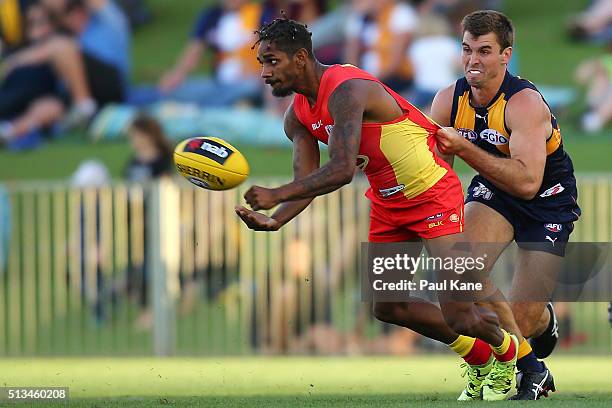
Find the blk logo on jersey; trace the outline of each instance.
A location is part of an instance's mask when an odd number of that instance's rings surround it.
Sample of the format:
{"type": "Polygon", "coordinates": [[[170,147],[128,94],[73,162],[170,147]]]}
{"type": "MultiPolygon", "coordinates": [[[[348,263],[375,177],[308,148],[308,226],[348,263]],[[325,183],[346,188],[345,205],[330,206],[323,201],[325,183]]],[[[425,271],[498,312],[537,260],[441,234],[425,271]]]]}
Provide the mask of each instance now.
{"type": "Polygon", "coordinates": [[[562,192],[565,188],[559,183],[557,183],[557,184],[550,188],[546,190],[541,194],[540,193],[540,197],[544,198],[558,194],[562,192]]]}
{"type": "Polygon", "coordinates": [[[312,128],[312,130],[316,130],[320,128],[322,125],[322,120],[320,120],[316,123],[311,124],[312,128]]]}
{"type": "Polygon", "coordinates": [[[201,155],[210,159],[220,164],[224,164],[227,159],[234,153],[231,149],[219,143],[209,139],[194,139],[185,145],[184,151],[201,155]]]}
{"type": "Polygon", "coordinates": [[[551,232],[556,233],[560,232],[562,229],[562,224],[550,223],[546,224],[544,226],[547,230],[551,232]]]}
{"type": "Polygon", "coordinates": [[[508,144],[508,138],[503,135],[496,130],[488,128],[482,131],[480,135],[480,138],[494,145],[503,145],[508,144]]]}

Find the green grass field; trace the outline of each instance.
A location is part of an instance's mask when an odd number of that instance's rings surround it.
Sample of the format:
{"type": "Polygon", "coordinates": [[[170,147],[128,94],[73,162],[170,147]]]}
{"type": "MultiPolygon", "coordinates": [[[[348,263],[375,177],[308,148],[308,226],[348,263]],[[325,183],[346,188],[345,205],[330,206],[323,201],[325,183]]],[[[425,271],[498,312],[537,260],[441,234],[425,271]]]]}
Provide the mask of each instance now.
{"type": "MultiPolygon", "coordinates": [[[[252,357],[189,359],[114,358],[80,359],[6,359],[0,362],[3,386],[70,386],[71,406],[152,406],[293,407],[438,407],[457,406],[455,399],[463,385],[457,358],[437,354],[437,356],[320,358],[298,357],[252,357]]],[[[539,406],[607,407],[612,405],[612,357],[557,356],[550,360],[549,366],[554,374],[558,391],[549,399],[540,401],[539,406]]],[[[509,401],[494,406],[511,406],[509,401]]]]}

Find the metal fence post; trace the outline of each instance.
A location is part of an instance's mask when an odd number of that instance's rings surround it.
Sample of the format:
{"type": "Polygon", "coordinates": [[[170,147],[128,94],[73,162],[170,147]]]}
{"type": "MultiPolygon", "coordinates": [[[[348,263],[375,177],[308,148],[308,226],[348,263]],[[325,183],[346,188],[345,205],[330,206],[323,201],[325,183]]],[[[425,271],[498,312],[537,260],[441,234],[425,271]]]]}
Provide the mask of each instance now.
{"type": "Polygon", "coordinates": [[[152,282],[151,286],[151,299],[153,310],[153,346],[155,355],[160,356],[172,355],[175,351],[176,329],[176,312],[175,308],[179,290],[180,231],[179,218],[179,193],[178,188],[171,180],[162,180],[157,183],[152,184],[147,203],[148,208],[147,227],[148,232],[146,252],[152,282]]]}

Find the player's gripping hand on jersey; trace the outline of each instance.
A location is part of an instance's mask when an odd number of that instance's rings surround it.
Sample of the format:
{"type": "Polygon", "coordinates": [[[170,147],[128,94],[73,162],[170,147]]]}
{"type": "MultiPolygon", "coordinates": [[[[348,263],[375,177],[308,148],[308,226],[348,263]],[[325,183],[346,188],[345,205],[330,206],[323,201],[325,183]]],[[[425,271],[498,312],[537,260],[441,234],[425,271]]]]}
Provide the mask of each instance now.
{"type": "Polygon", "coordinates": [[[441,153],[447,155],[459,155],[462,150],[469,148],[470,142],[468,141],[452,127],[444,127],[439,129],[436,135],[437,142],[437,146],[440,152],[441,153]]]}

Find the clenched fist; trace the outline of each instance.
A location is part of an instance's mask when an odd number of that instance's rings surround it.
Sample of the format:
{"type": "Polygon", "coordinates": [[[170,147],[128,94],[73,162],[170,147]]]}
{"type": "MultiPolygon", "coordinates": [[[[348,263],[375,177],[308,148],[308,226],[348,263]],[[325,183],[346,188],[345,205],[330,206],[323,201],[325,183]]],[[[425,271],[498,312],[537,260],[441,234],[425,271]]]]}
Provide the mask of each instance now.
{"type": "Polygon", "coordinates": [[[270,189],[258,186],[253,186],[245,193],[244,197],[246,201],[253,210],[266,210],[275,207],[280,201],[277,196],[274,189],[270,189]]]}
{"type": "Polygon", "coordinates": [[[438,150],[443,154],[455,154],[460,155],[460,153],[470,142],[464,139],[464,137],[460,134],[452,127],[445,127],[438,130],[436,135],[438,150]]]}

